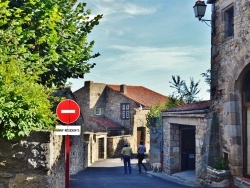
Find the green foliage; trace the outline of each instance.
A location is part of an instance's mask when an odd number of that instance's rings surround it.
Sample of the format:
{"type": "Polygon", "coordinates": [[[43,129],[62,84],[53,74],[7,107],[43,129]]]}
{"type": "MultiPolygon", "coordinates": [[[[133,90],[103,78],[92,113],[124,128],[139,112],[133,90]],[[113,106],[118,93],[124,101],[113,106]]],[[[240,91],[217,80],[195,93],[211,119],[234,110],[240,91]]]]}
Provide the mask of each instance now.
{"type": "Polygon", "coordinates": [[[190,78],[190,84],[189,88],[184,80],[181,80],[180,76],[172,76],[172,83],[170,80],[169,84],[170,82],[172,88],[176,89],[176,90],[173,94],[174,97],[181,101],[183,101],[186,103],[193,103],[198,101],[198,97],[195,96],[201,91],[198,89],[199,81],[195,82],[193,78],[190,78]]]}
{"type": "Polygon", "coordinates": [[[228,170],[229,168],[229,161],[223,158],[221,158],[217,161],[216,161],[213,167],[218,170],[228,170]]]}
{"type": "Polygon", "coordinates": [[[158,104],[156,106],[150,107],[150,111],[146,114],[146,122],[147,120],[146,126],[149,127],[150,127],[151,119],[152,118],[158,118],[157,125],[158,126],[162,125],[161,124],[161,118],[160,120],[161,115],[161,111],[164,109],[164,105],[158,104]]]}
{"type": "Polygon", "coordinates": [[[68,78],[83,78],[85,73],[89,73],[91,68],[93,68],[95,64],[87,63],[90,59],[99,56],[100,53],[92,54],[92,50],[94,43],[94,41],[87,42],[87,36],[95,26],[99,24],[99,20],[101,19],[102,15],[97,15],[94,19],[90,19],[91,10],[85,10],[86,3],[79,3],[73,8],[75,0],[55,0],[51,1],[29,0],[12,0],[8,1],[0,2],[0,52],[5,54],[8,56],[0,57],[1,62],[9,63],[10,59],[14,56],[22,59],[26,69],[29,71],[29,67],[36,67],[40,70],[42,70],[39,75],[40,79],[39,82],[48,86],[64,86],[68,78]]]}
{"type": "Polygon", "coordinates": [[[87,63],[91,59],[97,57],[99,53],[92,54],[92,49],[95,41],[88,42],[87,36],[98,23],[102,16],[98,15],[94,18],[90,20],[90,10],[85,10],[86,3],[80,3],[75,6],[76,0],[55,0],[51,1],[29,0],[6,0],[0,2],[0,106],[0,131],[2,136],[8,139],[12,139],[18,137],[28,136],[30,132],[38,130],[50,130],[56,123],[56,117],[51,110],[54,98],[50,97],[53,90],[51,88],[65,85],[68,78],[83,78],[84,74],[89,73],[95,64],[87,63]]]}
{"type": "Polygon", "coordinates": [[[48,97],[52,91],[37,83],[38,75],[30,75],[23,72],[22,68],[19,63],[11,60],[8,65],[1,63],[0,70],[0,128],[1,136],[8,139],[12,139],[16,137],[21,137],[28,136],[32,131],[41,130],[45,130],[47,131],[53,128],[56,123],[56,117],[51,110],[52,106],[48,97]]]}
{"type": "Polygon", "coordinates": [[[171,97],[168,97],[168,99],[165,104],[158,104],[155,106],[151,107],[149,112],[146,115],[146,119],[147,121],[146,126],[149,127],[150,127],[151,121],[152,118],[156,118],[157,120],[156,126],[161,126],[162,121],[161,116],[161,112],[162,110],[177,106],[184,104],[183,101],[178,100],[178,99],[173,96],[169,96],[171,97]]]}
{"type": "MultiPolygon", "coordinates": [[[[203,78],[204,77],[205,78],[205,82],[210,86],[211,86],[211,69],[208,69],[206,72],[201,74],[203,78]]],[[[208,89],[207,92],[210,92],[210,89],[208,89]]]]}

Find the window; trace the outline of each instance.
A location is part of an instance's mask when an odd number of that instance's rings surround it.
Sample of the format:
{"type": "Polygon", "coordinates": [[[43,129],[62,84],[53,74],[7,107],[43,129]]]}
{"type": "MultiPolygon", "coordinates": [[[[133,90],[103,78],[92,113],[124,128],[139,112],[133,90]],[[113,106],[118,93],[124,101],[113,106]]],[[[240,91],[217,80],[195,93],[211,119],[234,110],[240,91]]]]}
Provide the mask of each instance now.
{"type": "Polygon", "coordinates": [[[129,119],[130,117],[130,107],[128,103],[122,103],[121,106],[121,119],[129,119]]]}
{"type": "Polygon", "coordinates": [[[224,14],[225,32],[225,38],[229,37],[233,37],[234,35],[234,8],[233,6],[231,7],[226,10],[225,10],[224,14]]]}
{"type": "Polygon", "coordinates": [[[100,116],[104,114],[104,108],[100,107],[96,107],[95,110],[95,114],[96,116],[100,116]]]}
{"type": "Polygon", "coordinates": [[[96,115],[101,115],[101,109],[102,108],[98,107],[96,109],[96,115]]]}

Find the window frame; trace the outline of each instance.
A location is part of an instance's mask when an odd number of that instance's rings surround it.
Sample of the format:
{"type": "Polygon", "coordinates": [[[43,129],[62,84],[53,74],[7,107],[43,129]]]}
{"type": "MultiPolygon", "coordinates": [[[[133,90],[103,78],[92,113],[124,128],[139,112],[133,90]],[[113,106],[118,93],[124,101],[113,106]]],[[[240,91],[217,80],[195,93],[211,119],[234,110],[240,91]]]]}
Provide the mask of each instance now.
{"type": "Polygon", "coordinates": [[[121,109],[121,118],[122,120],[126,120],[130,119],[130,104],[128,103],[121,103],[120,107],[121,109]]]}
{"type": "Polygon", "coordinates": [[[224,24],[224,33],[225,39],[228,38],[233,38],[234,36],[234,11],[235,13],[234,8],[234,7],[235,6],[231,5],[230,6],[226,8],[223,12],[224,24]]]}
{"type": "Polygon", "coordinates": [[[102,114],[102,108],[100,107],[96,107],[95,114],[97,116],[101,116],[102,114]]]}

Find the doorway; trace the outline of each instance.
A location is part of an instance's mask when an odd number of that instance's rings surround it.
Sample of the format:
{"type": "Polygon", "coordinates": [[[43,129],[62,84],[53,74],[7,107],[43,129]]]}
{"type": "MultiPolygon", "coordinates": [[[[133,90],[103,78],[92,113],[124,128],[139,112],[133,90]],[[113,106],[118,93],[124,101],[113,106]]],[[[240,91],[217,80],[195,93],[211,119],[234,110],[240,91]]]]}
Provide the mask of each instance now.
{"type": "Polygon", "coordinates": [[[249,73],[247,77],[245,80],[243,88],[243,128],[243,172],[244,176],[249,178],[250,176],[250,78],[249,73]]]}
{"type": "Polygon", "coordinates": [[[138,127],[137,130],[137,147],[139,145],[140,141],[143,141],[144,144],[146,140],[146,128],[144,127],[138,127]]]}
{"type": "Polygon", "coordinates": [[[104,138],[99,138],[98,141],[98,159],[104,159],[104,138]]]}
{"type": "Polygon", "coordinates": [[[192,170],[196,169],[195,168],[195,127],[193,126],[181,126],[180,128],[180,132],[181,150],[181,171],[192,170]]]}

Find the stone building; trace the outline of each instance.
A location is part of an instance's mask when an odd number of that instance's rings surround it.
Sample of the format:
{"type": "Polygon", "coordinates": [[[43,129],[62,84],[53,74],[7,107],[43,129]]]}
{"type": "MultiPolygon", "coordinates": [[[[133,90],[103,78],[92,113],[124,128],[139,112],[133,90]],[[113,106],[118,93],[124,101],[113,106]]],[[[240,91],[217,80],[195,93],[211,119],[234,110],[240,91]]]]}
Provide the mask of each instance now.
{"type": "Polygon", "coordinates": [[[228,158],[231,172],[235,179],[235,183],[244,183],[245,178],[250,178],[250,125],[249,121],[250,113],[250,44],[250,0],[225,0],[215,1],[211,0],[207,2],[212,4],[212,18],[213,22],[212,33],[211,64],[211,98],[213,109],[217,116],[220,135],[220,145],[219,156],[228,158]]]}
{"type": "MultiPolygon", "coordinates": [[[[208,0],[207,3],[212,5],[211,28],[211,94],[210,96],[211,104],[207,118],[207,127],[213,137],[211,142],[203,143],[209,147],[204,147],[204,151],[208,153],[208,161],[201,161],[205,165],[212,166],[217,163],[220,158],[229,162],[229,169],[233,182],[240,187],[250,187],[250,122],[250,36],[250,0],[208,0]],[[210,145],[214,144],[214,148],[212,151],[210,145]]],[[[204,171],[203,177],[209,174],[210,170],[208,169],[204,171]]],[[[170,126],[166,117],[165,126],[170,126]]],[[[200,153],[196,153],[196,160],[198,156],[200,153]]],[[[199,136],[197,131],[195,137],[199,136]]],[[[175,151],[179,150],[175,147],[175,151]]]]}
{"type": "Polygon", "coordinates": [[[137,147],[140,140],[143,140],[147,148],[149,149],[149,130],[146,126],[146,115],[148,112],[150,107],[155,105],[158,103],[164,103],[167,101],[167,97],[141,86],[117,85],[106,84],[102,83],[95,83],[91,81],[86,81],[84,87],[83,87],[73,93],[80,107],[84,118],[85,131],[92,132],[106,132],[108,137],[107,142],[107,157],[116,157],[120,155],[120,151],[124,141],[128,141],[130,144],[134,152],[137,152],[137,147]]]}
{"type": "Polygon", "coordinates": [[[196,175],[197,181],[201,180],[206,179],[207,167],[209,164],[209,159],[213,157],[213,151],[216,150],[216,145],[214,142],[214,134],[216,134],[216,131],[212,130],[210,125],[211,121],[210,113],[211,101],[202,101],[200,102],[194,103],[176,107],[165,110],[162,111],[163,127],[163,170],[168,174],[172,174],[183,171],[192,170],[196,175]]]}

